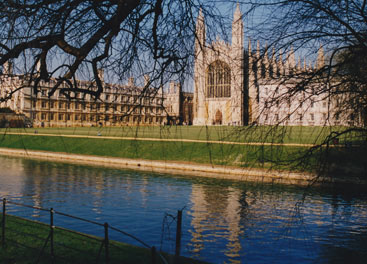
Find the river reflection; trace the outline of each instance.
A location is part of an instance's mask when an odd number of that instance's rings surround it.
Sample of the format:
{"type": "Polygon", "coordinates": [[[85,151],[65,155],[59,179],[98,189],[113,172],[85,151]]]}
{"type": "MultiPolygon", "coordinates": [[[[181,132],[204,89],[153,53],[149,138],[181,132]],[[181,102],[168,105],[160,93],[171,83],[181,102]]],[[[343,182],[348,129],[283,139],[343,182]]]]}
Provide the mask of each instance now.
{"type": "MultiPolygon", "coordinates": [[[[176,214],[177,210],[185,207],[183,218],[182,254],[214,263],[323,263],[327,262],[342,263],[349,259],[356,263],[361,262],[366,258],[367,240],[367,208],[366,195],[314,190],[304,197],[304,189],[296,187],[269,185],[176,176],[95,167],[38,161],[14,158],[0,157],[0,195],[26,204],[48,208],[52,207],[59,211],[106,223],[131,233],[149,244],[170,252],[174,253],[174,240],[165,239],[161,246],[162,224],[165,213],[176,214]]],[[[54,224],[101,236],[103,231],[87,225],[58,217],[54,224]]],[[[34,218],[41,221],[47,221],[47,215],[35,210],[29,211],[17,208],[9,208],[11,213],[34,218]]],[[[136,243],[125,238],[116,236],[112,238],[132,243],[136,243]]],[[[169,233],[174,234],[174,227],[170,228],[169,233]]]]}

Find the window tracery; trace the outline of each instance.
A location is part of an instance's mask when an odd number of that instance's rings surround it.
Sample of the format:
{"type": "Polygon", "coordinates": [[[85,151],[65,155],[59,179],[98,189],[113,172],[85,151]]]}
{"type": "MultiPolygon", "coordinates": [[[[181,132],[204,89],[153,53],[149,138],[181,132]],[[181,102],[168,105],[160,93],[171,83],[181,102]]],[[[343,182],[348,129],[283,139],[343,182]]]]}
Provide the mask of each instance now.
{"type": "Polygon", "coordinates": [[[231,97],[231,71],[229,66],[225,63],[221,61],[215,61],[208,66],[206,73],[206,98],[212,98],[231,97]]]}

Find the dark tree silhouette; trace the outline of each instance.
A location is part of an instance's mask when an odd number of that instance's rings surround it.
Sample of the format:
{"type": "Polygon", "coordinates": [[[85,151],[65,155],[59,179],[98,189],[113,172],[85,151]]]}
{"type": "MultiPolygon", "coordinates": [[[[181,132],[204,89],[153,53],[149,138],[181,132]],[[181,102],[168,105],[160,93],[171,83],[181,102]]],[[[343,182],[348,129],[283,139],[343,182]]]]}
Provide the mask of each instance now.
{"type": "Polygon", "coordinates": [[[50,97],[58,88],[68,97],[70,91],[86,93],[98,98],[103,90],[102,79],[99,69],[104,69],[105,73],[113,75],[112,80],[117,82],[123,80],[132,75],[137,76],[150,75],[148,86],[160,86],[172,78],[180,78],[191,66],[196,17],[200,8],[209,12],[214,12],[215,8],[211,1],[194,1],[190,0],[178,1],[158,0],[150,1],[128,0],[108,0],[103,1],[91,0],[51,0],[21,1],[8,0],[0,2],[0,65],[3,65],[3,71],[7,71],[10,63],[14,64],[19,74],[26,74],[36,91],[39,81],[48,81],[52,78],[56,78],[57,82],[49,92],[50,97]],[[77,79],[86,79],[94,82],[93,87],[86,89],[78,86],[77,79]]]}
{"type": "MultiPolygon", "coordinates": [[[[272,111],[276,106],[300,100],[300,107],[293,110],[298,112],[305,109],[305,105],[313,104],[312,99],[327,101],[328,114],[324,124],[328,132],[319,136],[317,144],[296,156],[287,157],[286,162],[295,162],[299,165],[309,166],[316,163],[320,173],[329,172],[333,173],[341,167],[350,171],[358,167],[357,172],[367,173],[363,160],[358,157],[366,153],[367,131],[366,127],[367,95],[367,81],[366,77],[367,61],[367,12],[366,1],[361,0],[335,1],[331,0],[321,1],[300,0],[272,1],[255,1],[240,1],[249,10],[245,15],[248,19],[247,33],[254,39],[259,39],[261,43],[266,43],[252,59],[257,60],[262,69],[257,69],[261,76],[263,71],[267,77],[262,80],[263,85],[275,85],[279,87],[268,99],[263,109],[259,109],[259,116],[272,111]],[[294,55],[298,53],[302,57],[298,61],[294,55]],[[331,128],[336,124],[347,127],[331,128]],[[277,61],[275,65],[268,62],[277,61]]],[[[287,117],[279,120],[278,124],[284,124],[287,117]]]]}

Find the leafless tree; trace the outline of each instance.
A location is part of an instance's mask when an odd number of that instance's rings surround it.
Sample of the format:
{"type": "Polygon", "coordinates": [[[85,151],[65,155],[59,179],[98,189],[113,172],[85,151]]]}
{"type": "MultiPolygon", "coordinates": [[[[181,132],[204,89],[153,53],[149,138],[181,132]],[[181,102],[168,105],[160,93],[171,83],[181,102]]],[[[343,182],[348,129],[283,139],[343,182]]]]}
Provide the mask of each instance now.
{"type": "Polygon", "coordinates": [[[200,8],[208,14],[215,14],[217,10],[211,1],[196,1],[190,0],[178,1],[159,0],[149,1],[115,0],[65,0],[61,1],[49,0],[27,1],[5,0],[0,3],[0,63],[5,71],[10,62],[16,65],[18,73],[27,75],[36,91],[40,81],[48,81],[52,78],[56,78],[57,82],[49,92],[50,97],[58,88],[68,97],[70,91],[86,93],[98,98],[103,90],[103,86],[99,69],[104,69],[106,74],[112,75],[111,79],[116,82],[122,81],[131,75],[137,77],[149,74],[149,86],[159,87],[172,78],[181,78],[190,68],[192,64],[196,17],[200,8]],[[94,83],[93,87],[87,88],[80,87],[76,79],[87,79],[94,83]]]}
{"type": "MultiPolygon", "coordinates": [[[[358,171],[365,175],[366,169],[363,160],[357,157],[366,152],[367,131],[366,126],[367,94],[367,81],[366,77],[367,61],[367,12],[366,1],[361,0],[335,1],[331,0],[321,1],[298,0],[274,1],[255,1],[240,1],[247,9],[247,34],[263,43],[258,54],[253,54],[253,60],[257,60],[258,66],[257,72],[262,78],[263,88],[266,84],[278,86],[272,95],[268,98],[264,108],[259,110],[259,115],[273,111],[278,105],[300,100],[300,108],[295,108],[291,114],[302,109],[315,98],[327,101],[328,113],[324,123],[330,132],[324,133],[322,139],[318,138],[318,144],[299,155],[287,158],[287,162],[315,164],[315,158],[320,172],[329,171],[337,162],[352,170],[353,164],[362,169],[358,171]],[[335,130],[329,127],[338,123],[342,126],[347,126],[335,130]],[[298,60],[294,57],[297,53],[304,58],[298,60]],[[287,87],[281,91],[281,87],[287,87]]],[[[276,120],[278,124],[285,124],[288,116],[283,119],[276,120]]]]}

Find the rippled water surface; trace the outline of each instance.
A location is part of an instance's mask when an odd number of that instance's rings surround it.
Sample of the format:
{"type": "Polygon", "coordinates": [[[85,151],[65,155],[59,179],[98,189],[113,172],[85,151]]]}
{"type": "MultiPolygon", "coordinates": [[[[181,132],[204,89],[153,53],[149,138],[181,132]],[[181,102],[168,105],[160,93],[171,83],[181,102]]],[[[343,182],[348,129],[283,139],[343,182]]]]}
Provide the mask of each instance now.
{"type": "MultiPolygon", "coordinates": [[[[30,205],[48,208],[54,207],[58,211],[101,222],[107,222],[111,225],[131,233],[149,244],[174,254],[175,224],[169,216],[165,218],[166,214],[175,215],[179,209],[183,209],[183,222],[182,255],[216,263],[361,263],[367,258],[367,194],[313,190],[305,194],[305,190],[297,187],[248,183],[169,175],[47,162],[15,158],[0,157],[0,196],[30,205]]],[[[94,226],[57,216],[54,224],[101,236],[104,232],[94,226]]],[[[47,216],[38,211],[16,207],[10,207],[11,213],[29,217],[42,221],[47,221],[47,216]]],[[[112,238],[139,245],[134,241],[115,234],[112,238]]]]}

